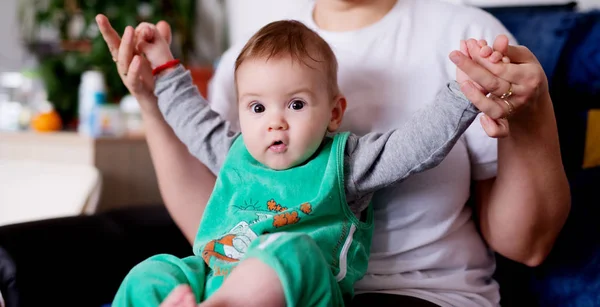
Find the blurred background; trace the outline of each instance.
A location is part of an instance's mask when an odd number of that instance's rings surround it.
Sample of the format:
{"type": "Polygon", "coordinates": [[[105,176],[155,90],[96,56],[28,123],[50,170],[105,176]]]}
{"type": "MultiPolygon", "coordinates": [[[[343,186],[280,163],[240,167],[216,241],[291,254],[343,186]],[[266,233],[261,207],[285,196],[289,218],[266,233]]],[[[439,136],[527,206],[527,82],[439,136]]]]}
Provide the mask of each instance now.
{"type": "MultiPolygon", "coordinates": [[[[117,74],[115,65],[94,21],[95,14],[106,14],[119,33],[128,25],[134,26],[143,21],[155,22],[166,19],[172,27],[174,36],[172,50],[192,72],[195,82],[203,94],[207,95],[207,86],[221,54],[231,45],[244,42],[260,27],[271,21],[282,18],[312,0],[128,0],[1,0],[0,8],[0,39],[3,43],[0,49],[0,224],[49,217],[95,212],[117,207],[156,204],[161,200],[144,136],[144,129],[137,101],[129,95],[117,74]],[[65,195],[71,195],[70,205],[65,199],[65,195]]],[[[581,31],[576,26],[586,22],[572,21],[600,8],[600,0],[581,0],[577,2],[554,0],[447,0],[453,2],[483,7],[498,17],[521,42],[527,44],[538,56],[550,76],[561,69],[560,59],[565,53],[569,34],[581,31]],[[540,26],[549,35],[539,35],[540,26]]],[[[583,164],[595,165],[594,160],[583,163],[578,150],[574,164],[578,169],[583,164]]],[[[567,76],[574,81],[568,69],[560,75],[567,76]]],[[[583,143],[584,134],[579,133],[578,142],[583,143]]],[[[590,55],[598,56],[595,48],[590,55]]]]}
{"type": "MultiPolygon", "coordinates": [[[[146,141],[138,104],[122,84],[108,50],[95,25],[94,16],[99,13],[106,14],[118,32],[144,21],[155,22],[162,19],[169,22],[174,32],[172,51],[190,71],[200,91],[206,95],[209,82],[223,52],[232,44],[243,43],[264,24],[287,16],[310,0],[0,0],[0,151],[0,292],[11,294],[5,285],[15,284],[8,254],[12,257],[20,271],[20,290],[26,299],[45,301],[34,306],[44,305],[49,297],[78,300],[84,298],[95,306],[109,301],[124,274],[138,261],[158,252],[189,254],[189,247],[164,208],[146,141]],[[75,278],[66,283],[60,279],[74,275],[61,270],[87,268],[77,273],[97,277],[106,287],[91,287],[75,278]],[[74,228],[81,227],[76,220],[85,222],[97,235],[90,236],[90,231],[77,232],[74,228]],[[82,255],[93,255],[104,263],[91,265],[82,255]],[[46,232],[46,225],[53,225],[42,239],[35,230],[41,228],[46,232]],[[73,252],[73,258],[63,259],[70,252],[52,253],[60,249],[73,252]],[[66,268],[54,264],[67,262],[75,263],[66,268]],[[74,216],[78,219],[59,219],[74,216]]],[[[536,55],[547,74],[558,125],[562,156],[572,193],[572,207],[569,218],[552,253],[543,265],[533,270],[499,257],[495,278],[501,283],[502,306],[600,306],[600,198],[598,193],[600,185],[600,0],[446,0],[481,7],[499,19],[516,38],[536,55]]]]}
{"type": "MultiPolygon", "coordinates": [[[[0,4],[0,39],[3,43],[0,52],[0,196],[0,224],[41,218],[94,212],[119,207],[161,203],[161,200],[144,136],[144,129],[137,102],[122,84],[108,50],[93,19],[99,12],[106,15],[119,33],[128,25],[134,26],[143,21],[167,20],[173,29],[173,53],[191,70],[195,82],[203,94],[207,95],[207,87],[220,56],[230,45],[246,41],[258,28],[271,21],[282,18],[312,0],[174,0],[3,0],[0,4]],[[65,195],[72,195],[69,203],[65,195]]],[[[553,0],[447,0],[482,7],[498,17],[521,42],[527,45],[536,53],[553,82],[555,72],[562,68],[560,84],[582,79],[590,81],[588,75],[582,76],[578,66],[559,64],[567,55],[574,59],[582,57],[574,48],[566,48],[572,33],[578,32],[600,5],[600,0],[583,0],[576,2],[553,0]],[[539,28],[546,29],[547,35],[540,35],[539,28]]],[[[572,157],[574,168],[579,169],[583,164],[596,165],[596,160],[583,161],[583,150],[563,153],[572,157]]],[[[565,136],[566,144],[584,148],[586,133],[577,133],[578,137],[565,136]]],[[[573,94],[557,87],[556,97],[573,94]]],[[[588,49],[586,56],[598,56],[596,49],[588,49]]],[[[587,121],[575,123],[578,128],[587,121]]]]}

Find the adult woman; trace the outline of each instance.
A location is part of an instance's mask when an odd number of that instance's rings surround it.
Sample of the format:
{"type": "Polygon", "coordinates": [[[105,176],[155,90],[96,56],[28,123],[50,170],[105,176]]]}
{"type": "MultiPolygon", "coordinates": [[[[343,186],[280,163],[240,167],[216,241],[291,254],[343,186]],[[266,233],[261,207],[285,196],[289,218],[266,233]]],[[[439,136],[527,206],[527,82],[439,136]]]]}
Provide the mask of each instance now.
{"type": "MultiPolygon", "coordinates": [[[[537,265],[545,258],[566,218],[569,207],[569,193],[560,157],[554,116],[544,73],[536,59],[525,47],[506,47],[506,38],[500,38],[494,46],[516,63],[505,65],[502,71],[488,71],[483,60],[472,53],[473,61],[455,51],[451,57],[458,67],[488,92],[505,98],[508,109],[501,109],[495,119],[513,113],[509,118],[511,134],[497,142],[485,136],[479,123],[474,124],[440,166],[406,181],[400,188],[383,192],[374,199],[376,226],[368,275],[356,285],[359,292],[386,293],[394,296],[364,294],[356,296],[357,303],[366,298],[399,303],[416,300],[422,305],[494,306],[499,303],[498,285],[491,278],[495,265],[486,245],[504,256],[529,265],[537,265]],[[469,207],[465,205],[470,193],[470,181],[475,181],[477,220],[482,236],[478,233],[469,207]]],[[[293,16],[317,30],[333,48],[339,62],[340,88],[348,98],[349,105],[343,128],[359,133],[387,129],[400,125],[409,114],[431,100],[441,82],[454,78],[455,69],[446,56],[466,37],[491,38],[506,31],[495,19],[479,10],[430,0],[390,0],[370,1],[318,0],[293,16]]],[[[142,103],[148,132],[148,140],[155,164],[163,196],[171,214],[187,237],[192,241],[214,181],[213,175],[188,153],[156,111],[149,69],[140,56],[133,63],[132,28],[126,29],[122,43],[103,17],[98,22],[126,84],[142,103]],[[136,82],[141,76],[147,83],[136,82]]],[[[222,59],[211,86],[209,99],[214,109],[230,120],[236,121],[236,99],[233,84],[233,63],[240,47],[234,46],[222,59]]],[[[469,99],[490,99],[490,106],[498,102],[467,85],[462,88],[469,99]]],[[[158,24],[166,36],[169,32],[166,24],[158,24]]],[[[484,117],[481,124],[488,125],[484,117]]]]}

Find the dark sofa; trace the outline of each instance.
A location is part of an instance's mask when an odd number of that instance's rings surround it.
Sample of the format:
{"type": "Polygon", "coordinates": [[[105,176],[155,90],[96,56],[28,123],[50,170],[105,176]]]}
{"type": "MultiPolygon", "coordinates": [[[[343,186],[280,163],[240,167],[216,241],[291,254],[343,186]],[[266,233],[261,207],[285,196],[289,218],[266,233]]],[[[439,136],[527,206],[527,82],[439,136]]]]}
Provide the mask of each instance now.
{"type": "MultiPolygon", "coordinates": [[[[561,6],[490,8],[486,9],[499,18],[523,45],[527,45],[538,57],[548,75],[559,128],[562,154],[572,191],[572,211],[552,253],[542,265],[536,268],[529,268],[499,256],[496,277],[501,286],[502,306],[600,306],[600,226],[595,220],[600,214],[600,167],[582,169],[583,163],[588,110],[600,107],[600,12],[576,12],[574,4],[561,6]]],[[[162,205],[149,207],[117,210],[96,215],[43,221],[0,227],[0,292],[4,295],[8,307],[19,306],[46,306],[50,301],[65,306],[100,306],[110,301],[124,276],[132,266],[151,255],[158,253],[168,253],[183,256],[191,254],[191,248],[177,228],[162,205]]]]}

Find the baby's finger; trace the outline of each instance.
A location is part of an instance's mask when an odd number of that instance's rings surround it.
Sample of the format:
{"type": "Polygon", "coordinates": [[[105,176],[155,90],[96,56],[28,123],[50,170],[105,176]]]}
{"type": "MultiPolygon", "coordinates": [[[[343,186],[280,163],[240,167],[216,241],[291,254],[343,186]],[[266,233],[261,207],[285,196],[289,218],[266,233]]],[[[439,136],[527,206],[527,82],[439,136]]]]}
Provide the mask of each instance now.
{"type": "Polygon", "coordinates": [[[481,47],[488,46],[488,44],[486,40],[485,39],[481,39],[478,41],[478,45],[481,47]]]}
{"type": "Polygon", "coordinates": [[[482,58],[486,58],[493,54],[494,51],[493,50],[490,46],[483,46],[480,51],[480,55],[482,58]]]}
{"type": "Polygon", "coordinates": [[[461,40],[460,43],[460,49],[461,53],[468,57],[469,57],[468,49],[466,43],[466,41],[465,40],[461,40]]]}
{"type": "Polygon", "coordinates": [[[143,39],[149,42],[153,41],[154,37],[154,31],[151,30],[153,29],[147,28],[143,30],[142,35],[143,39]]]}
{"type": "Polygon", "coordinates": [[[498,51],[493,51],[493,52],[489,58],[489,60],[493,63],[497,63],[501,61],[503,59],[504,55],[498,51]]]}
{"type": "Polygon", "coordinates": [[[141,22],[135,29],[136,35],[141,39],[150,42],[154,39],[154,33],[153,28],[156,27],[152,24],[147,22],[141,22]]]}

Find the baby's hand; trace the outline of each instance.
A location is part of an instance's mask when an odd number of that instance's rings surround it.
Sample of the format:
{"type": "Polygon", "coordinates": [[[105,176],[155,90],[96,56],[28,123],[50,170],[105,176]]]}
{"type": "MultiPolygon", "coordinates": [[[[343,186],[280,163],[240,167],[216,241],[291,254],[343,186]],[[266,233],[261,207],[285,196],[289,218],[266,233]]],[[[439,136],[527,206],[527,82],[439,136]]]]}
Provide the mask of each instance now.
{"type": "MultiPolygon", "coordinates": [[[[460,45],[460,51],[467,57],[472,58],[472,55],[478,55],[482,58],[487,58],[492,63],[496,65],[502,65],[498,62],[510,63],[510,59],[498,51],[494,51],[487,43],[487,41],[470,39],[469,42],[461,40],[460,45]]],[[[509,132],[509,126],[508,121],[504,118],[500,118],[495,120],[484,113],[480,119],[480,121],[484,130],[488,136],[495,138],[502,138],[508,136],[509,132]]],[[[474,82],[463,72],[457,68],[457,82],[462,85],[466,82],[470,83],[478,90],[485,94],[487,94],[483,88],[479,84],[474,82]]]]}
{"type": "Polygon", "coordinates": [[[170,47],[166,40],[160,35],[155,25],[144,22],[137,26],[135,30],[136,44],[136,49],[141,53],[145,55],[146,59],[150,62],[152,69],[153,69],[174,59],[170,49],[170,47]]]}
{"type": "MultiPolygon", "coordinates": [[[[482,39],[482,40],[477,41],[477,43],[481,49],[480,49],[479,53],[480,57],[484,58],[488,58],[492,63],[497,63],[501,61],[504,63],[510,63],[510,59],[499,51],[494,49],[487,44],[487,41],[482,39]]],[[[508,41],[505,42],[508,43],[508,41]]],[[[465,47],[466,49],[466,44],[465,47]]],[[[505,49],[507,48],[502,48],[505,49]]]]}

